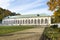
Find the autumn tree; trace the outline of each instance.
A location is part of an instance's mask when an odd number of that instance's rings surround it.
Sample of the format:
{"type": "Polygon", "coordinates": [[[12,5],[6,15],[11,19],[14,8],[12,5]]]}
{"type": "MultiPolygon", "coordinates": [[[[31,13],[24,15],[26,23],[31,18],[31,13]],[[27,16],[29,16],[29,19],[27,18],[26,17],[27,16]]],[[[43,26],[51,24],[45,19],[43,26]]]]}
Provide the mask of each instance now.
{"type": "Polygon", "coordinates": [[[47,1],[49,2],[47,3],[49,7],[49,9],[53,11],[57,9],[57,11],[60,7],[60,0],[49,0],[51,1],[47,1]]]}
{"type": "Polygon", "coordinates": [[[0,7],[0,21],[2,21],[5,17],[10,16],[19,15],[17,13],[9,11],[9,10],[4,9],[0,7]]]}
{"type": "Polygon", "coordinates": [[[10,15],[11,13],[11,11],[1,8],[0,9],[0,20],[1,22],[3,18],[10,15]]]}
{"type": "Polygon", "coordinates": [[[58,23],[59,21],[60,23],[60,0],[49,0],[47,3],[49,7],[49,10],[54,11],[53,16],[55,17],[54,21],[58,23]]]}

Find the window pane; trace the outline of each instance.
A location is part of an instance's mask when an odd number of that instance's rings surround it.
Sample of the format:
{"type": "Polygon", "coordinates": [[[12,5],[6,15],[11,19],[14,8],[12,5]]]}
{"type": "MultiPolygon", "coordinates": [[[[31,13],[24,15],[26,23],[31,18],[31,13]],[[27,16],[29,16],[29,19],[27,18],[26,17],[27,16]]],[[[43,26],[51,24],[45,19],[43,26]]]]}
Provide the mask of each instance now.
{"type": "Polygon", "coordinates": [[[23,23],[24,25],[24,21],[23,19],[23,23]]]}
{"type": "Polygon", "coordinates": [[[31,21],[31,25],[33,22],[33,18],[31,21]]]}
{"type": "Polygon", "coordinates": [[[40,24],[40,19],[38,19],[38,24],[40,24]]]}
{"type": "Polygon", "coordinates": [[[45,19],[45,23],[48,23],[48,21],[49,20],[45,19]]]}
{"type": "Polygon", "coordinates": [[[34,24],[36,24],[36,18],[34,21],[34,24]]]}
{"type": "Polygon", "coordinates": [[[27,24],[27,20],[25,20],[25,24],[27,24]]]}
{"type": "Polygon", "coordinates": [[[41,19],[41,24],[43,24],[43,19],[41,19]]]}
{"type": "Polygon", "coordinates": [[[28,24],[30,24],[30,20],[28,20],[28,24]]]}

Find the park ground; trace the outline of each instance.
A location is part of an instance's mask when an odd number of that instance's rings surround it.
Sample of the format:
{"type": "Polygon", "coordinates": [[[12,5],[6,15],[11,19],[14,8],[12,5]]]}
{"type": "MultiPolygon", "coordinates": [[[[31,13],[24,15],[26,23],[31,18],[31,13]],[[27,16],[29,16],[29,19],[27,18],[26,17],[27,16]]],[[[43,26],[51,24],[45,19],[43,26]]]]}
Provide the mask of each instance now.
{"type": "Polygon", "coordinates": [[[0,36],[0,40],[40,40],[45,27],[30,27],[32,28],[21,30],[22,31],[18,31],[11,33],[9,34],[11,35],[2,35],[0,36]]]}

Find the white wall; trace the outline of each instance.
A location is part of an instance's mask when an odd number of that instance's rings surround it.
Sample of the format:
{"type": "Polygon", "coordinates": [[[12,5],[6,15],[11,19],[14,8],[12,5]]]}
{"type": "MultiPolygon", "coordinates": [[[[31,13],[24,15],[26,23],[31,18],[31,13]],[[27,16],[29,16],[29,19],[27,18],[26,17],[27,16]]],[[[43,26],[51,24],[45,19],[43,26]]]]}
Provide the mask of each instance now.
{"type": "Polygon", "coordinates": [[[2,21],[2,24],[11,24],[11,25],[50,25],[51,24],[51,17],[21,18],[20,19],[5,19],[2,21]],[[34,22],[32,24],[28,24],[28,23],[27,24],[24,24],[22,23],[22,24],[20,24],[20,21],[19,24],[18,24],[18,21],[16,23],[13,23],[14,20],[30,20],[31,21],[32,19],[35,20],[35,19],[37,20],[40,19],[40,24],[38,24],[38,22],[36,21],[36,24],[34,24],[34,22]],[[47,19],[48,20],[48,24],[45,24],[45,19],[47,19]],[[41,24],[41,19],[43,19],[44,20],[44,23],[43,24],[41,24]],[[7,23],[4,23],[4,21],[9,21],[7,23]],[[10,22],[9,22],[10,21],[10,22]]]}

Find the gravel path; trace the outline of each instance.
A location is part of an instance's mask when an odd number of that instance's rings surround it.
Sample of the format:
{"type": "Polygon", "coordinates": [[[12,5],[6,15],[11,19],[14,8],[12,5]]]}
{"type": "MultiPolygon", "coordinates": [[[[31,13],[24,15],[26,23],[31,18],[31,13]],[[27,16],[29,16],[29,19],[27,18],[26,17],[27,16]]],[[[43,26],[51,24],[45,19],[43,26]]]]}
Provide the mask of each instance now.
{"type": "Polygon", "coordinates": [[[10,34],[12,35],[6,36],[2,36],[1,35],[0,40],[39,40],[44,30],[44,28],[39,28],[41,27],[38,28],[34,28],[21,31],[13,33],[10,34]]]}

